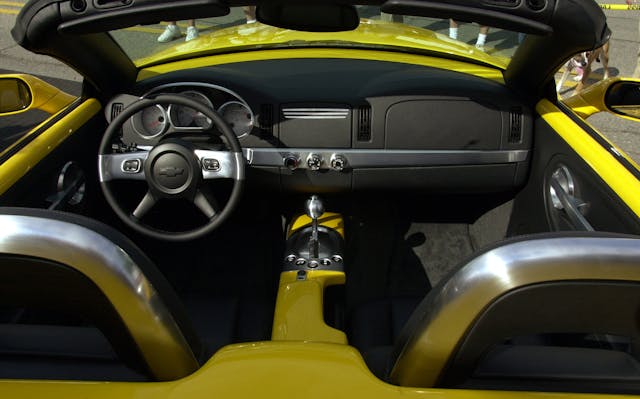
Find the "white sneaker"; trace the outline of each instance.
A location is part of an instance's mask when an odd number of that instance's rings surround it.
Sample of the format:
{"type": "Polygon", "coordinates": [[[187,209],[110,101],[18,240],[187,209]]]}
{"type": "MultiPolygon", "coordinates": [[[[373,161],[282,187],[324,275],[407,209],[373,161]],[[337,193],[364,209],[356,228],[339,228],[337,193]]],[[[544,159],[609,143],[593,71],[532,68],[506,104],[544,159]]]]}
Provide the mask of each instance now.
{"type": "Polygon", "coordinates": [[[188,26],[186,32],[186,36],[185,41],[187,42],[197,38],[199,35],[197,28],[194,26],[188,26]]]}
{"type": "Polygon", "coordinates": [[[258,21],[255,19],[249,19],[245,22],[248,24],[256,23],[258,21]]]}
{"type": "Polygon", "coordinates": [[[182,36],[179,27],[176,25],[168,25],[165,29],[164,31],[157,39],[158,42],[165,43],[176,39],[182,36]]]}
{"type": "Polygon", "coordinates": [[[482,44],[475,43],[475,48],[481,51],[485,52],[485,46],[482,44]]]}

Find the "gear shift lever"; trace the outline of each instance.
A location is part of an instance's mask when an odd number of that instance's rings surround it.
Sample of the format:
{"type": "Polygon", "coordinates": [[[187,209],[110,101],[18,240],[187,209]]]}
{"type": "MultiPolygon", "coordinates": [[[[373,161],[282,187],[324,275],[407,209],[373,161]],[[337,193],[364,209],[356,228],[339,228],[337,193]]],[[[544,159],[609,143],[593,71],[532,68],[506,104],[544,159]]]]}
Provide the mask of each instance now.
{"type": "Polygon", "coordinates": [[[306,215],[312,219],[312,233],[309,244],[309,257],[316,260],[319,256],[318,222],[318,220],[324,213],[324,206],[322,202],[318,196],[312,194],[311,198],[306,201],[306,215]]]}

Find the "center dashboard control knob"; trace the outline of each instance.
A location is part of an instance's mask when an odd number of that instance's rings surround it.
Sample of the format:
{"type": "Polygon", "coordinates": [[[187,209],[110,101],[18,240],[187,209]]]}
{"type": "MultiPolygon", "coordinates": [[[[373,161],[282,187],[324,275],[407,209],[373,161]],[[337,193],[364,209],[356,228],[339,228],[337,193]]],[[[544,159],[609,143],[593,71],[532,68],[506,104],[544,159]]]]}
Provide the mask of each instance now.
{"type": "Polygon", "coordinates": [[[283,162],[284,166],[291,170],[293,170],[297,169],[300,163],[300,157],[295,154],[288,154],[283,158],[283,162]]]}
{"type": "Polygon", "coordinates": [[[331,168],[335,170],[336,171],[343,171],[346,167],[347,163],[346,159],[343,155],[337,154],[333,154],[331,158],[330,163],[331,168]]]}
{"type": "Polygon", "coordinates": [[[323,161],[322,157],[320,155],[311,153],[307,158],[307,166],[312,170],[318,170],[321,168],[323,161]]]}

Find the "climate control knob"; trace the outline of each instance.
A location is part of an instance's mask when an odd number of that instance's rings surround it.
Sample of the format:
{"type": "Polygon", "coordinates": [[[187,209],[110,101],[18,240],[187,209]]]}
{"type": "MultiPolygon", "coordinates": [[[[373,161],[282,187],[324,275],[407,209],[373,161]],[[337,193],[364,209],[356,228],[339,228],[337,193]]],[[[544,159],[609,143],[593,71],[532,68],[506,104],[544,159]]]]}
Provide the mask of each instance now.
{"type": "Polygon", "coordinates": [[[335,170],[336,171],[342,171],[346,168],[347,164],[346,158],[342,155],[338,154],[334,154],[331,158],[330,163],[331,168],[335,170]]]}
{"type": "Polygon", "coordinates": [[[318,170],[321,168],[323,161],[322,157],[318,154],[313,154],[312,152],[307,158],[307,166],[312,170],[318,170]]]}

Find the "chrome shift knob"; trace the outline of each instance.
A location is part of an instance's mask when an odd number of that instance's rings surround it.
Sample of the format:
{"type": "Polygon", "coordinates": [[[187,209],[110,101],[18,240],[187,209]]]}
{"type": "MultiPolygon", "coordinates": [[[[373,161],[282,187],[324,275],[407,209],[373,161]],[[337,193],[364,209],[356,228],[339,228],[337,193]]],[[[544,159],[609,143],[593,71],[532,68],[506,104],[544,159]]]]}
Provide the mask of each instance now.
{"type": "Polygon", "coordinates": [[[324,213],[324,207],[323,203],[318,196],[312,194],[311,198],[306,201],[306,213],[311,219],[316,220],[321,217],[324,213]]]}
{"type": "Polygon", "coordinates": [[[309,247],[309,256],[313,259],[318,258],[319,254],[318,226],[318,219],[323,215],[324,211],[324,206],[322,202],[318,196],[312,194],[311,198],[306,201],[306,215],[312,219],[312,233],[310,238],[309,247]]]}

